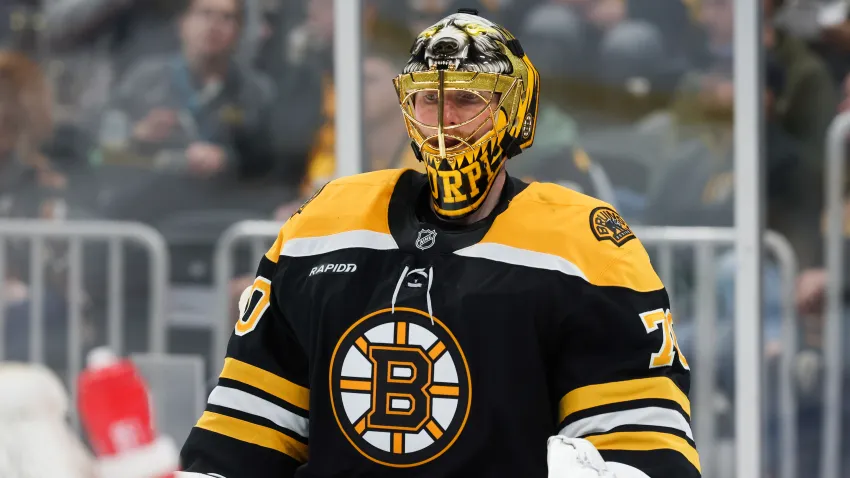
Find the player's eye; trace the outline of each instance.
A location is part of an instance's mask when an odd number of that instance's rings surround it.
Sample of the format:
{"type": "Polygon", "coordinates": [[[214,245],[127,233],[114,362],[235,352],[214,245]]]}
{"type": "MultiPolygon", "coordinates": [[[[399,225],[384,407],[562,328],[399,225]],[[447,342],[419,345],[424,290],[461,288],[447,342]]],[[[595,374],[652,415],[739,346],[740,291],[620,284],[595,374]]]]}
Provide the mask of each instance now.
{"type": "Polygon", "coordinates": [[[462,92],[457,97],[459,101],[465,104],[470,105],[478,104],[483,103],[486,101],[480,96],[474,93],[468,92],[462,92]]]}
{"type": "Polygon", "coordinates": [[[438,95],[435,93],[423,93],[421,97],[426,104],[436,104],[438,100],[438,95]]]}

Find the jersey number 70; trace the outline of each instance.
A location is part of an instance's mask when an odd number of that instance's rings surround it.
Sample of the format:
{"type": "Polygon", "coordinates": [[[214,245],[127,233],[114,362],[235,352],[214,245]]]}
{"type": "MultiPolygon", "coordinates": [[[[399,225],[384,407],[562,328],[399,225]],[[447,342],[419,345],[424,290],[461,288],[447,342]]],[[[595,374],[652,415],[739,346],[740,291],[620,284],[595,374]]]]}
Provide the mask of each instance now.
{"type": "Polygon", "coordinates": [[[651,354],[649,368],[655,368],[671,366],[673,363],[677,354],[682,367],[689,371],[689,366],[685,357],[680,350],[672,324],[672,315],[669,309],[656,309],[639,315],[646,330],[647,334],[658,331],[660,324],[663,342],[661,348],[658,352],[651,354]]]}
{"type": "Polygon", "coordinates": [[[254,282],[251,289],[250,296],[246,305],[245,310],[241,311],[242,315],[235,325],[235,334],[238,336],[243,336],[254,330],[265,312],[270,307],[271,283],[269,280],[262,277],[257,277],[254,282]]]}

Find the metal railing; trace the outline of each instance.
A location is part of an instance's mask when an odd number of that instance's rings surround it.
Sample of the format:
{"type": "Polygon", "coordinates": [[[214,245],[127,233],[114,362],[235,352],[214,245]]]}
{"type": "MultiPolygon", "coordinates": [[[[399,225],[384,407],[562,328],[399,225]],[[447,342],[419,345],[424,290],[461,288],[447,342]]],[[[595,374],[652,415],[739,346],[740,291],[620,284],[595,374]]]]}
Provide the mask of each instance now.
{"type": "MultiPolygon", "coordinates": [[[[281,223],[274,221],[243,221],[233,225],[226,230],[216,244],[214,264],[214,282],[219,302],[217,309],[217,315],[212,336],[212,364],[222,364],[226,353],[227,344],[233,330],[236,320],[237,311],[232,308],[229,286],[234,274],[235,269],[234,258],[235,246],[247,240],[251,245],[251,257],[255,268],[261,257],[268,250],[267,241],[276,239],[281,227],[281,223]]],[[[210,372],[216,375],[221,371],[214,366],[210,372]]]]}
{"type": "MultiPolygon", "coordinates": [[[[693,384],[691,396],[702,405],[694,408],[693,416],[694,432],[703,465],[703,476],[714,476],[711,468],[716,461],[715,451],[716,431],[713,403],[717,373],[716,366],[717,341],[715,336],[717,315],[714,253],[716,248],[735,246],[735,228],[672,227],[635,227],[635,233],[646,246],[658,248],[659,263],[655,266],[664,285],[673,284],[673,248],[694,247],[696,311],[695,319],[695,356],[698,366],[693,372],[693,384]]],[[[788,478],[796,477],[798,456],[797,435],[797,400],[793,369],[797,349],[797,319],[794,301],[794,291],[797,272],[797,258],[789,242],[777,232],[766,231],[764,238],[765,252],[773,255],[779,266],[782,286],[782,345],[779,369],[780,477],[788,478]]],[[[736,316],[735,320],[753,320],[736,316]]]]}
{"type": "Polygon", "coordinates": [[[825,176],[826,235],[825,240],[825,262],[827,274],[823,351],[824,359],[824,381],[823,434],[821,444],[821,478],[839,478],[841,470],[841,438],[843,359],[842,349],[843,335],[844,245],[844,201],[847,152],[847,139],[850,134],[850,112],[845,112],[835,118],[828,131],[825,176]]]}
{"type": "MultiPolygon", "coordinates": [[[[165,309],[165,295],[169,279],[169,258],[167,246],[161,235],[150,227],[135,223],[107,221],[70,221],[2,220],[0,224],[0,277],[7,277],[7,242],[14,240],[29,242],[29,277],[28,358],[30,362],[45,363],[45,316],[44,303],[46,288],[44,269],[46,264],[46,242],[67,242],[67,294],[68,316],[67,357],[66,375],[71,397],[76,397],[76,381],[82,368],[83,336],[83,242],[104,242],[108,245],[107,282],[107,345],[121,355],[123,351],[124,315],[123,281],[124,277],[123,247],[126,242],[133,242],[145,248],[150,255],[149,294],[149,351],[153,354],[165,353],[167,329],[165,309]]],[[[7,306],[5,292],[0,294],[0,361],[5,357],[5,327],[7,306]]]]}

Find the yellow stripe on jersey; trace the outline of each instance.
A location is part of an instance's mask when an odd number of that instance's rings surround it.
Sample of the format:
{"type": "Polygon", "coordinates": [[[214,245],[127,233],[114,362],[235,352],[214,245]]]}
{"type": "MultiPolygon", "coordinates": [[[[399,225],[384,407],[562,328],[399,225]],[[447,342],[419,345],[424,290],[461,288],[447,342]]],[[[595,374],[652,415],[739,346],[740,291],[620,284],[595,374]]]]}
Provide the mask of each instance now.
{"type": "Polygon", "coordinates": [[[352,231],[364,230],[387,234],[390,234],[388,219],[389,203],[396,184],[405,169],[396,169],[364,173],[337,179],[329,183],[302,208],[302,212],[294,215],[282,228],[275,243],[266,254],[267,258],[276,264],[286,242],[290,239],[327,236],[352,231]]]}
{"type": "Polygon", "coordinates": [[[620,286],[643,292],[660,290],[664,286],[650,263],[649,257],[639,240],[634,239],[618,246],[610,241],[597,239],[591,227],[591,213],[596,207],[607,206],[604,202],[554,184],[532,183],[512,200],[511,205],[498,216],[481,242],[494,243],[562,258],[578,268],[591,284],[602,286],[620,286]]]}
{"type": "Polygon", "coordinates": [[[644,399],[660,399],[672,401],[678,404],[689,417],[691,412],[689,400],[673,381],[666,377],[649,378],[607,383],[587,386],[576,389],[566,394],[559,402],[559,423],[571,414],[592,408],[606,405],[644,399]]]}
{"type": "Polygon", "coordinates": [[[297,225],[288,239],[296,237],[310,237],[323,236],[356,230],[366,230],[390,234],[388,219],[388,207],[395,185],[404,170],[386,170],[355,175],[338,179],[325,186],[322,192],[313,199],[296,218],[293,225],[297,225]]]}
{"type": "Polygon", "coordinates": [[[232,358],[226,358],[221,377],[237,381],[261,390],[304,410],[309,410],[309,389],[293,383],[283,378],[257,367],[232,358]]]}
{"type": "Polygon", "coordinates": [[[673,450],[683,455],[697,470],[701,472],[699,453],[685,439],[671,434],[656,432],[618,432],[609,434],[590,436],[585,438],[600,450],[648,451],[653,450],[666,449],[673,450]]]}
{"type": "Polygon", "coordinates": [[[308,446],[278,431],[259,425],[216,413],[205,411],[196,426],[200,428],[244,442],[275,450],[285,454],[302,463],[306,462],[308,458],[308,446]]]}

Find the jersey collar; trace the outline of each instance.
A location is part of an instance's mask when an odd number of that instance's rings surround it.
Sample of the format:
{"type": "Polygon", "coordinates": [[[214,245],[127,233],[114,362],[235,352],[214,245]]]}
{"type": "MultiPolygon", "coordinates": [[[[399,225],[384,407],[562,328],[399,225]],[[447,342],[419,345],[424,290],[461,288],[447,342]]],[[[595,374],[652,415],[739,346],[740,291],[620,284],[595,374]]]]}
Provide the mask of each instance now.
{"type": "Polygon", "coordinates": [[[408,170],[402,174],[397,182],[390,201],[388,215],[390,231],[401,251],[417,254],[449,254],[477,243],[485,236],[496,217],[508,208],[512,199],[529,185],[508,175],[499,202],[493,212],[487,218],[470,225],[458,225],[441,220],[431,209],[427,176],[414,170],[408,170]]]}

